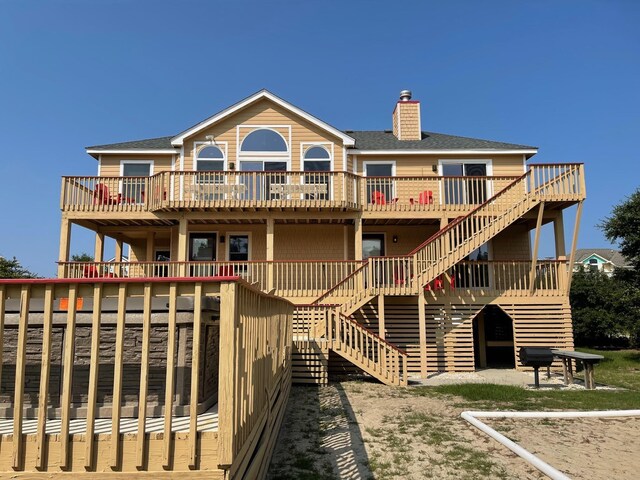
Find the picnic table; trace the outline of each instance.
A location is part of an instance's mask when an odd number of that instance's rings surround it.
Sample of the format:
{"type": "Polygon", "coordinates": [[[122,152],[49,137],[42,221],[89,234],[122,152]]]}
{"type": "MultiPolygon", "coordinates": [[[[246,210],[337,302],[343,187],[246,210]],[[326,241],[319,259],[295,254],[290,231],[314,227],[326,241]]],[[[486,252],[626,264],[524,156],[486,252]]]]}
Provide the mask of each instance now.
{"type": "Polygon", "coordinates": [[[600,362],[604,357],[600,355],[585,353],[581,352],[552,349],[555,358],[561,359],[563,365],[564,383],[567,385],[572,384],[574,380],[573,375],[573,361],[582,362],[585,374],[585,389],[595,389],[594,372],[594,365],[600,362]]]}

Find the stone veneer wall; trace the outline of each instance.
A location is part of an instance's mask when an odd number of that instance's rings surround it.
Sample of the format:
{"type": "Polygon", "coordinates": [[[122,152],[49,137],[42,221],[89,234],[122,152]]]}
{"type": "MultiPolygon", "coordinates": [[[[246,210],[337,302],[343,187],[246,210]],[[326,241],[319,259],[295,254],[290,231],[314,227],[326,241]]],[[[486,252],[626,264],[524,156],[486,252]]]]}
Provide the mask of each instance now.
{"type": "MultiPolygon", "coordinates": [[[[217,403],[219,346],[219,326],[215,324],[203,324],[201,349],[199,403],[209,405],[217,403]]],[[[134,407],[138,402],[140,371],[140,363],[142,351],[142,325],[133,325],[125,327],[123,355],[123,406],[134,407]]],[[[164,404],[168,330],[166,326],[152,326],[150,337],[148,395],[147,400],[150,407],[164,404]]],[[[91,326],[77,325],[76,335],[72,391],[72,405],[81,417],[87,403],[90,364],[91,326]]],[[[177,328],[175,404],[188,406],[190,398],[191,360],[193,332],[192,326],[180,323],[177,328]]],[[[109,408],[112,400],[116,329],[115,325],[104,325],[100,332],[100,359],[98,385],[98,405],[109,408]]],[[[28,328],[25,376],[25,404],[27,409],[37,407],[41,365],[41,352],[43,329],[40,324],[28,328]]],[[[18,330],[16,325],[5,325],[2,374],[0,385],[0,412],[10,416],[15,388],[15,367],[18,330]]],[[[55,324],[52,330],[51,365],[49,387],[49,405],[55,409],[59,407],[62,377],[62,360],[66,327],[55,324]]]]}

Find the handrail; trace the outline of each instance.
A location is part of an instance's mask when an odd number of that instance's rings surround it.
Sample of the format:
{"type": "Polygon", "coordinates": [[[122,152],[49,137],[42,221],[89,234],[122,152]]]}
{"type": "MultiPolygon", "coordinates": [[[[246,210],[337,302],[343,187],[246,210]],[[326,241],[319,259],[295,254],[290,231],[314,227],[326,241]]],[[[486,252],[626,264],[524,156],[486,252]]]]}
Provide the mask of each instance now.
{"type": "Polygon", "coordinates": [[[341,312],[335,312],[346,321],[354,324],[358,329],[362,330],[371,336],[375,338],[392,349],[397,351],[403,355],[407,355],[406,351],[403,350],[384,339],[374,332],[358,322],[352,319],[346,315],[341,312]]]}

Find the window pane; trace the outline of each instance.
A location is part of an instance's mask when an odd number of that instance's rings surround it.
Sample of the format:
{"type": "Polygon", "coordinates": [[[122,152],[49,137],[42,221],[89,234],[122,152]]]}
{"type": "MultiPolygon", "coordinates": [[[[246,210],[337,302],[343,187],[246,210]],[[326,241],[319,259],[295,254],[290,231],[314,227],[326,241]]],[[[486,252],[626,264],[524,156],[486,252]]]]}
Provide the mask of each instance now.
{"type": "Polygon", "coordinates": [[[463,174],[463,165],[461,164],[443,164],[442,166],[443,176],[462,176],[463,174]]]}
{"type": "Polygon", "coordinates": [[[190,261],[214,261],[216,258],[216,234],[192,234],[190,240],[190,261]]]}
{"type": "Polygon", "coordinates": [[[366,176],[392,176],[392,164],[388,163],[384,163],[380,164],[366,164],[366,176]]]}
{"type": "Polygon", "coordinates": [[[222,151],[217,147],[213,146],[209,146],[202,149],[198,154],[198,159],[220,159],[224,158],[222,151]]]}
{"type": "Polygon", "coordinates": [[[286,171],[287,166],[287,162],[264,162],[264,170],[267,171],[286,171]]]}
{"type": "Polygon", "coordinates": [[[317,171],[330,171],[330,161],[305,160],[304,165],[304,171],[310,172],[317,171]]]}
{"type": "Polygon", "coordinates": [[[222,171],[224,168],[224,161],[215,160],[205,160],[197,159],[197,171],[222,171]]]}
{"type": "Polygon", "coordinates": [[[271,130],[265,129],[260,129],[252,132],[247,135],[242,143],[241,151],[246,152],[287,152],[287,145],[283,138],[277,133],[271,130]]]}
{"type": "Polygon", "coordinates": [[[123,176],[150,176],[150,169],[151,165],[148,163],[123,163],[123,176]]]}
{"type": "Polygon", "coordinates": [[[327,150],[323,147],[315,146],[317,147],[312,147],[307,150],[305,154],[305,159],[330,159],[329,154],[327,150]]]}
{"type": "Polygon", "coordinates": [[[482,163],[482,164],[464,164],[465,176],[486,176],[486,164],[482,163]]]}
{"type": "Polygon", "coordinates": [[[247,235],[229,235],[229,261],[248,261],[249,257],[249,239],[247,235]]]}

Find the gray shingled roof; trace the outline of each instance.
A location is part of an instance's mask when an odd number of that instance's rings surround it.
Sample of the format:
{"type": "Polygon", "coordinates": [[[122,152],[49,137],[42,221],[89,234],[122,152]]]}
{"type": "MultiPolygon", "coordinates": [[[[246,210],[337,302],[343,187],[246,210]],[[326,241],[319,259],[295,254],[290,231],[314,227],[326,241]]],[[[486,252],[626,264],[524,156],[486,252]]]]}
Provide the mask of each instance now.
{"type": "Polygon", "coordinates": [[[138,140],[118,143],[92,146],[86,147],[87,150],[160,150],[175,149],[171,144],[171,140],[174,136],[165,136],[167,137],[162,137],[138,140]]]}
{"type": "Polygon", "coordinates": [[[360,150],[457,150],[462,149],[485,150],[525,150],[538,149],[536,147],[500,142],[429,132],[422,132],[422,140],[414,141],[401,141],[396,138],[391,131],[353,131],[347,130],[346,133],[356,139],[356,148],[360,150]]]}
{"type": "Polygon", "coordinates": [[[575,263],[581,263],[594,254],[598,255],[606,260],[611,262],[614,266],[621,267],[628,266],[629,262],[623,257],[619,251],[611,249],[603,249],[597,248],[593,249],[576,249],[575,263]]]}

